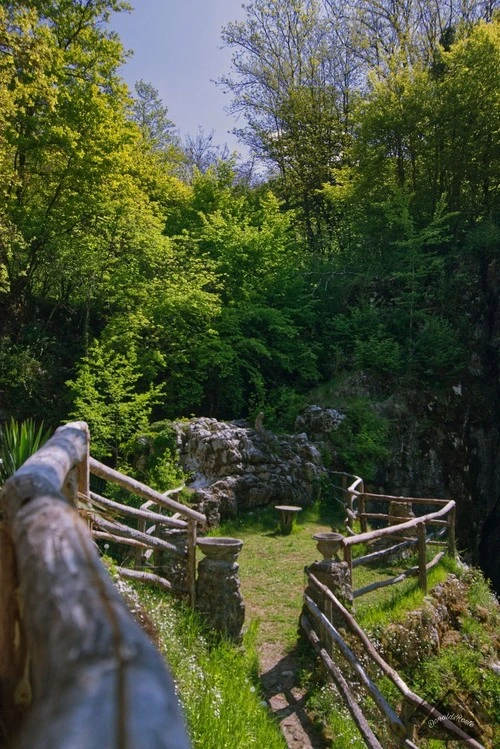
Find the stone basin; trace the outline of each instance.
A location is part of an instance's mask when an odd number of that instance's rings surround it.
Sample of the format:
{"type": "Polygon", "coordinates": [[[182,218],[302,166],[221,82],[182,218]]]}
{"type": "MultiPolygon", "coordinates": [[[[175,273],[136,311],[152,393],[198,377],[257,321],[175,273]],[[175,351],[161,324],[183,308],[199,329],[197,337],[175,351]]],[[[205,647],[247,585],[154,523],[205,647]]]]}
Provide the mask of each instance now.
{"type": "Polygon", "coordinates": [[[235,538],[221,537],[208,537],[199,539],[198,538],[197,545],[206,556],[211,559],[224,560],[230,560],[235,558],[241,550],[243,545],[243,541],[235,538]]]}
{"type": "Polygon", "coordinates": [[[323,556],[326,559],[338,558],[337,553],[341,547],[341,543],[344,537],[342,534],[334,532],[322,532],[314,535],[313,539],[317,541],[317,549],[323,556]]]}

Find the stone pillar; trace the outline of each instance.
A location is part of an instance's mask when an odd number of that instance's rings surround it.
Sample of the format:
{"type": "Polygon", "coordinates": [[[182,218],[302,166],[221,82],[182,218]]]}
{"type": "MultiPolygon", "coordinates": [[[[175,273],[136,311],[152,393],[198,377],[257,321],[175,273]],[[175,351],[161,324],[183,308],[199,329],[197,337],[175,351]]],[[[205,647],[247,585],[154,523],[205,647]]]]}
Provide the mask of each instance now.
{"type": "MultiPolygon", "coordinates": [[[[388,514],[389,516],[388,525],[397,525],[406,521],[414,519],[415,515],[413,511],[411,502],[391,501],[389,505],[388,514]]],[[[403,532],[407,536],[416,536],[416,529],[411,529],[403,532]]]]}
{"type": "Polygon", "coordinates": [[[210,627],[236,642],[241,641],[242,628],[244,623],[245,607],[240,591],[239,566],[236,561],[243,545],[240,539],[211,537],[199,539],[197,545],[206,556],[198,563],[198,575],[196,583],[196,608],[205,616],[210,627]]]}
{"type": "MultiPolygon", "coordinates": [[[[353,607],[353,599],[348,562],[341,561],[337,554],[340,547],[340,542],[343,536],[333,532],[331,533],[319,533],[312,537],[317,543],[317,548],[323,556],[322,561],[317,561],[305,569],[310,572],[335,595],[346,608],[351,611],[353,607]]],[[[327,605],[327,614],[334,627],[341,627],[345,626],[344,620],[331,605],[327,605]]],[[[323,601],[318,599],[321,595],[314,586],[307,586],[306,593],[322,608],[323,601]]]]}
{"type": "Polygon", "coordinates": [[[165,578],[172,583],[174,593],[187,590],[187,568],[186,564],[187,542],[187,531],[183,530],[161,527],[158,534],[160,538],[174,545],[179,550],[180,554],[176,554],[172,551],[164,550],[155,550],[154,555],[154,560],[157,573],[165,578]]]}

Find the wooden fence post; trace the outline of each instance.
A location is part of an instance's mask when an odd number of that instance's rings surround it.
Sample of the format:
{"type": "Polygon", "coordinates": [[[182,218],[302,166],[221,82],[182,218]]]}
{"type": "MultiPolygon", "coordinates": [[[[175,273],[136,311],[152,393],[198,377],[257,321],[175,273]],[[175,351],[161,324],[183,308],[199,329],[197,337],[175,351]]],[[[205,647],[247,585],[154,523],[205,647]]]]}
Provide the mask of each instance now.
{"type": "Polygon", "coordinates": [[[77,467],[77,477],[78,493],[86,497],[87,500],[90,501],[90,473],[89,464],[90,442],[90,432],[87,424],[83,423],[81,428],[87,433],[87,444],[85,453],[82,460],[77,467]]]}
{"type": "Polygon", "coordinates": [[[346,524],[349,530],[353,531],[353,500],[354,496],[352,492],[348,492],[347,497],[347,510],[346,524]]]}
{"type": "Polygon", "coordinates": [[[402,704],[400,717],[405,726],[407,733],[406,738],[413,742],[416,740],[416,725],[411,722],[411,718],[415,715],[416,710],[414,705],[411,701],[404,697],[402,704]]]}
{"type": "Polygon", "coordinates": [[[187,557],[186,561],[187,567],[187,583],[189,599],[189,603],[193,609],[195,607],[196,597],[196,555],[197,533],[197,521],[192,518],[188,518],[187,547],[187,557]]]}
{"type": "Polygon", "coordinates": [[[456,510],[456,505],[449,511],[448,522],[448,548],[450,556],[454,558],[456,557],[456,537],[455,532],[456,510]]]}
{"type": "MultiPolygon", "coordinates": [[[[364,514],[366,510],[365,497],[363,493],[361,493],[358,497],[358,501],[359,509],[358,513],[360,520],[360,524],[361,532],[367,532],[368,528],[367,523],[367,519],[364,514]]],[[[362,492],[364,492],[364,486],[365,485],[361,484],[360,488],[362,492]]]]}
{"type": "Polygon", "coordinates": [[[351,596],[353,592],[353,577],[352,554],[352,548],[348,545],[344,545],[343,550],[344,562],[346,562],[348,566],[349,574],[349,582],[351,590],[351,596]]]}
{"type": "Polygon", "coordinates": [[[426,542],[426,527],[425,522],[417,523],[418,547],[418,575],[420,588],[425,592],[427,592],[427,575],[426,542]]]}

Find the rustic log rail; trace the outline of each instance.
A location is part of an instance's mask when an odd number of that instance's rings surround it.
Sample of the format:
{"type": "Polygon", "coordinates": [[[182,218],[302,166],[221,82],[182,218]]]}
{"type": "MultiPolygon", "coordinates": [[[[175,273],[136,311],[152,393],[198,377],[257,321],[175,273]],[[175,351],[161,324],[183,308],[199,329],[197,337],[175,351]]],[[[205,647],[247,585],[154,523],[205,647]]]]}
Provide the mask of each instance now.
{"type": "Polygon", "coordinates": [[[434,707],[411,690],[399,674],[382,658],[369,638],[350,612],[342,604],[329,588],[322,584],[313,573],[307,571],[309,587],[315,590],[320,603],[315,603],[308,595],[304,593],[305,611],[301,617],[301,626],[329,673],[359,729],[365,743],[371,749],[379,749],[381,745],[371,728],[359,705],[354,698],[351,690],[341,670],[332,658],[332,648],[334,644],[353,669],[362,685],[384,717],[391,737],[401,747],[415,749],[415,726],[410,722],[413,716],[418,715],[419,719],[439,721],[440,728],[446,731],[450,737],[471,749],[484,749],[483,745],[471,737],[434,707]],[[360,660],[353,652],[332,622],[333,611],[338,621],[339,616],[349,631],[355,636],[362,647],[365,656],[387,676],[400,692],[403,698],[399,716],[387,702],[376,685],[370,678],[360,660]]]}
{"type": "MultiPolygon", "coordinates": [[[[207,524],[206,516],[172,498],[178,496],[183,486],[161,493],[144,484],[109,467],[89,456],[88,461],[89,472],[128,491],[133,495],[148,500],[138,509],[116,502],[90,491],[79,493],[79,497],[84,504],[83,511],[92,523],[92,533],[94,538],[136,548],[135,557],[136,566],[140,566],[144,556],[148,560],[155,551],[168,551],[185,559],[186,569],[187,593],[192,607],[195,601],[196,556],[197,523],[207,524]],[[187,538],[187,547],[185,552],[180,550],[173,544],[160,537],[160,529],[164,526],[186,530],[187,538]],[[115,515],[119,514],[138,519],[137,530],[119,522],[115,515]],[[102,510],[114,515],[111,520],[99,514],[102,510]],[[176,513],[174,517],[161,514],[161,509],[176,513]]],[[[156,584],[165,589],[180,589],[162,576],[153,573],[150,567],[139,577],[137,569],[132,572],[123,567],[118,567],[118,573],[125,577],[139,579],[156,584]]]]}
{"type": "Polygon", "coordinates": [[[353,597],[357,598],[376,589],[401,582],[410,576],[417,575],[420,588],[427,591],[427,573],[440,562],[444,554],[443,550],[439,552],[427,563],[427,547],[446,543],[451,556],[456,557],[455,524],[456,508],[454,500],[430,498],[418,498],[376,494],[363,491],[363,480],[357,476],[343,472],[329,471],[330,475],[340,475],[342,480],[342,486],[335,486],[345,494],[346,528],[348,535],[342,540],[343,557],[350,570],[351,588],[353,584],[353,568],[366,563],[371,563],[416,545],[418,552],[418,565],[386,580],[376,582],[357,590],[353,590],[353,597]],[[366,501],[383,502],[406,507],[435,505],[437,509],[432,512],[409,519],[404,514],[376,513],[366,511],[366,501]],[[402,539],[402,543],[392,544],[389,548],[369,553],[357,558],[353,558],[353,547],[362,544],[369,544],[383,537],[396,542],[402,539]],[[433,539],[427,537],[427,526],[436,526],[448,530],[448,541],[435,540],[442,534],[435,535],[433,539]],[[374,530],[368,530],[367,521],[372,519],[391,522],[388,526],[374,530]],[[359,520],[362,533],[355,533],[353,529],[354,521],[359,520]],[[354,505],[357,501],[357,511],[354,505]],[[411,538],[412,532],[416,538],[411,538]],[[349,485],[349,478],[353,480],[349,485]]]}
{"type": "Polygon", "coordinates": [[[0,546],[0,731],[4,746],[15,744],[20,749],[94,749],[99,746],[120,749],[188,749],[189,745],[173,682],[160,656],[127,609],[102,564],[88,528],[76,510],[77,494],[90,499],[88,444],[88,427],[83,421],[64,426],[5,483],[0,498],[1,519],[0,546]]]}

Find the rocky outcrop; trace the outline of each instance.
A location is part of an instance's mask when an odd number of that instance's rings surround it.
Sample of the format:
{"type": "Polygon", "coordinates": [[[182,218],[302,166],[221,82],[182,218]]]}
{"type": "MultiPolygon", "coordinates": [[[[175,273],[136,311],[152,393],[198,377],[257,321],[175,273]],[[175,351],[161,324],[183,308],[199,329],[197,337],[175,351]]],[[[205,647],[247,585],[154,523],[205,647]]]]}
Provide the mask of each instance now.
{"type": "Polygon", "coordinates": [[[294,435],[276,435],[259,424],[254,428],[244,421],[224,422],[209,418],[199,418],[175,424],[180,460],[183,467],[191,476],[189,487],[194,491],[195,501],[209,519],[210,525],[216,525],[221,519],[234,516],[239,512],[274,503],[306,505],[313,501],[324,468],[320,452],[305,433],[294,435]]]}
{"type": "Polygon", "coordinates": [[[322,441],[327,439],[331,432],[338,428],[347,416],[336,409],[330,408],[324,408],[317,405],[308,405],[297,418],[295,424],[295,430],[298,432],[305,432],[312,439],[316,441],[322,441]]]}

